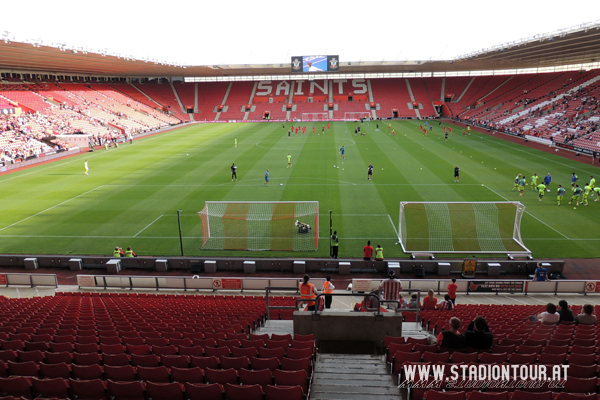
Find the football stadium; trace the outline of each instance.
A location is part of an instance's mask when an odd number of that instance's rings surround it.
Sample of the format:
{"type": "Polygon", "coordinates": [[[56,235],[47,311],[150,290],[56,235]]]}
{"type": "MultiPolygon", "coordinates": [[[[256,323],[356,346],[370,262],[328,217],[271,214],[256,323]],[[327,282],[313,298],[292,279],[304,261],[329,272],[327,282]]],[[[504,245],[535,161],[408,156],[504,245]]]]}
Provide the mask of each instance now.
{"type": "Polygon", "coordinates": [[[188,61],[184,56],[170,62],[38,39],[22,38],[4,30],[0,47],[0,399],[163,400],[227,399],[262,400],[356,399],[453,400],[595,400],[600,386],[597,314],[600,310],[600,182],[600,21],[595,21],[498,44],[489,40],[484,48],[451,58],[353,60],[331,46],[311,56],[293,48],[277,63],[228,54],[235,62],[188,61]]]}

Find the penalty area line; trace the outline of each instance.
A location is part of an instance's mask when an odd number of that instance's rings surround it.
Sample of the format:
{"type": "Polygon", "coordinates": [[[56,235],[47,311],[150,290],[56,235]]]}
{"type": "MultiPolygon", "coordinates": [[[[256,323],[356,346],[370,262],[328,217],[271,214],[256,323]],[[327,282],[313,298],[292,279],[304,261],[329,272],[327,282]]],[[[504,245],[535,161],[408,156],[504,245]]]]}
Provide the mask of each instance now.
{"type": "MultiPolygon", "coordinates": [[[[528,211],[524,211],[526,213],[535,219],[539,222],[551,229],[566,239],[571,240],[571,239],[556,229],[540,219],[532,214],[528,211]]],[[[506,201],[511,201],[486,185],[482,184],[486,188],[505,200],[506,201]]]]}
{"type": "Polygon", "coordinates": [[[161,218],[162,218],[164,214],[162,214],[159,216],[149,224],[141,230],[138,232],[133,236],[134,238],[136,237],[152,225],[161,218]]]}

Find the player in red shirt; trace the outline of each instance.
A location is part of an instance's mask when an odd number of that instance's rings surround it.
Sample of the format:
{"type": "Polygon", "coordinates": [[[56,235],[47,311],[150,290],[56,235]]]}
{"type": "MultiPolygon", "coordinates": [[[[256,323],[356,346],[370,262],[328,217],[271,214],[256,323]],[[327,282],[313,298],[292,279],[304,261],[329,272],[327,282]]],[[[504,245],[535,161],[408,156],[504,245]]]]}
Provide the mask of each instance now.
{"type": "Polygon", "coordinates": [[[450,297],[450,302],[451,300],[454,306],[455,304],[456,298],[456,294],[458,286],[456,283],[456,279],[454,278],[452,278],[452,283],[449,284],[447,288],[449,297],[450,297]]]}
{"type": "Polygon", "coordinates": [[[374,250],[372,246],[370,241],[368,241],[366,247],[365,245],[363,249],[364,255],[364,260],[367,261],[371,260],[373,253],[374,250]]]}
{"type": "Polygon", "coordinates": [[[314,124],[313,126],[313,135],[317,134],[316,133],[316,128],[314,124]]]}
{"type": "Polygon", "coordinates": [[[450,134],[452,135],[452,127],[449,127],[450,134]]]}
{"type": "Polygon", "coordinates": [[[328,122],[327,127],[327,131],[331,130],[330,129],[330,125],[328,122]]]}

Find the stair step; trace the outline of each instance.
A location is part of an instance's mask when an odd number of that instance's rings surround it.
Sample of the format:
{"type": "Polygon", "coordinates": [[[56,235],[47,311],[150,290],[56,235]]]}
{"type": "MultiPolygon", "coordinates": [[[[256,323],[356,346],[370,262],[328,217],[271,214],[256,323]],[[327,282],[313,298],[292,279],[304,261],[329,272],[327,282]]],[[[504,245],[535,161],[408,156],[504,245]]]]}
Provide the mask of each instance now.
{"type": "Polygon", "coordinates": [[[394,395],[399,394],[399,389],[390,387],[377,387],[373,386],[367,387],[353,387],[333,385],[313,385],[311,390],[314,392],[321,393],[344,393],[367,394],[371,395],[374,394],[379,394],[394,395]]]}
{"type": "Polygon", "coordinates": [[[333,365],[329,367],[325,366],[321,366],[317,364],[314,371],[318,373],[337,373],[345,371],[349,373],[357,373],[384,374],[388,373],[386,366],[382,365],[380,366],[364,367],[357,364],[354,368],[343,367],[333,365]]]}
{"type": "Polygon", "coordinates": [[[401,395],[382,395],[372,394],[368,395],[368,397],[361,393],[357,394],[353,393],[317,393],[311,392],[310,400],[364,400],[367,398],[370,400],[401,400],[401,395]]]}
{"type": "MultiPolygon", "coordinates": [[[[319,383],[320,379],[329,382],[330,380],[333,381],[347,382],[344,384],[353,384],[353,382],[361,382],[365,381],[373,385],[380,385],[383,383],[391,381],[392,377],[391,375],[375,375],[366,377],[365,375],[357,376],[355,372],[349,373],[333,373],[321,374],[315,372],[314,376],[313,381],[319,383]],[[348,381],[352,381],[348,383],[348,381]]],[[[363,383],[357,383],[358,385],[363,383]]]]}

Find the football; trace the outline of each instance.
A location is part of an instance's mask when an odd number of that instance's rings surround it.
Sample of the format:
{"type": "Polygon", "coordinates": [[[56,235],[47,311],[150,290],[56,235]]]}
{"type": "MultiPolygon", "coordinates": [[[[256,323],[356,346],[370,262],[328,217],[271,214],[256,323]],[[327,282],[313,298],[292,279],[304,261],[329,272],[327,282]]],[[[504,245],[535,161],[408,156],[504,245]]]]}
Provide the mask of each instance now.
{"type": "Polygon", "coordinates": [[[283,186],[282,182],[281,184],[280,182],[280,186],[283,186]]]}

